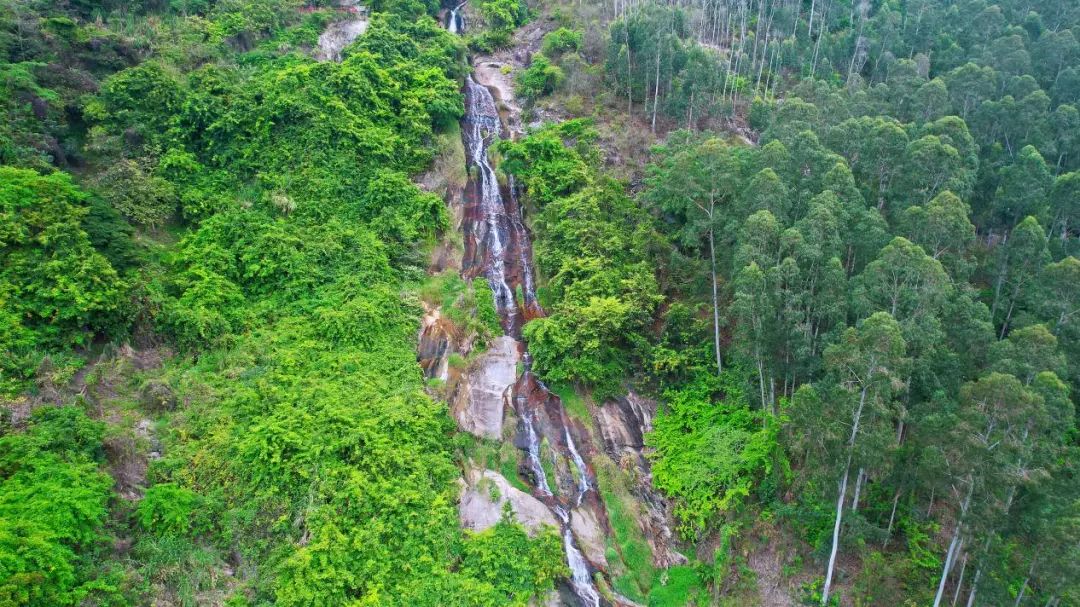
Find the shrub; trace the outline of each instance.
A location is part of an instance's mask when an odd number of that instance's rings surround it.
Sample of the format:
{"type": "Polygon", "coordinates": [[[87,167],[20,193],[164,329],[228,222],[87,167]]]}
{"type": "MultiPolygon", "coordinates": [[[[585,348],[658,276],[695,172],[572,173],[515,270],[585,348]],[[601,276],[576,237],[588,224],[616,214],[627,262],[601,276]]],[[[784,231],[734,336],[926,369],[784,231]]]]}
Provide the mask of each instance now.
{"type": "Polygon", "coordinates": [[[563,71],[556,65],[552,64],[545,55],[534,55],[531,64],[518,76],[518,92],[524,97],[534,99],[538,97],[552,93],[564,80],[563,71]]]}
{"type": "Polygon", "coordinates": [[[561,26],[560,28],[545,35],[542,41],[541,52],[549,58],[556,59],[563,54],[569,52],[575,52],[579,51],[583,40],[582,32],[569,29],[561,26]]]}

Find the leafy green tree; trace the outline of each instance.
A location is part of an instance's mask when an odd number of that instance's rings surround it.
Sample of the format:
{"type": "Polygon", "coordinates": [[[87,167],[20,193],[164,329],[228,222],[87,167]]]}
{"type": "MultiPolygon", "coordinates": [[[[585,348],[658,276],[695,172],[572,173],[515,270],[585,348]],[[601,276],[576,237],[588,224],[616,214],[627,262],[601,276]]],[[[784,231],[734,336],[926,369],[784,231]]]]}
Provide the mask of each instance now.
{"type": "Polygon", "coordinates": [[[1003,168],[999,187],[994,198],[995,212],[1001,224],[1007,228],[1017,224],[1022,217],[1033,216],[1037,218],[1045,217],[1047,206],[1047,196],[1053,183],[1053,179],[1042,157],[1034,147],[1027,146],[1021,151],[1016,164],[1003,168]]]}
{"type": "Polygon", "coordinates": [[[1045,232],[1035,218],[1030,216],[1018,224],[1010,235],[1008,241],[998,247],[995,266],[996,281],[991,312],[995,322],[1001,327],[1000,333],[1003,338],[1007,333],[1014,313],[1032,293],[1032,286],[1037,285],[1042,268],[1049,262],[1045,232]]]}
{"type": "Polygon", "coordinates": [[[81,222],[88,213],[88,195],[72,183],[68,175],[58,172],[44,177],[30,170],[0,167],[0,241],[0,285],[5,311],[19,318],[22,326],[33,335],[34,342],[43,345],[66,345],[86,342],[95,332],[110,329],[122,307],[126,287],[106,258],[94,250],[81,222]]]}
{"type": "Polygon", "coordinates": [[[962,198],[966,197],[972,190],[974,177],[956,148],[934,135],[927,135],[910,143],[905,151],[902,167],[897,178],[893,183],[893,205],[892,212],[900,212],[909,206],[926,204],[944,190],[952,191],[962,198]]]}
{"type": "Polygon", "coordinates": [[[370,225],[374,232],[386,242],[406,245],[426,237],[432,237],[449,226],[449,221],[445,205],[438,196],[422,191],[403,174],[398,172],[381,170],[374,175],[356,201],[356,214],[370,225]]]}
{"type": "MultiPolygon", "coordinates": [[[[986,519],[993,516],[992,508],[1003,501],[1003,483],[1013,462],[1025,457],[1024,451],[1029,448],[1030,424],[1036,423],[1043,400],[1027,389],[1012,375],[993,373],[977,381],[965,385],[961,392],[959,408],[947,425],[952,433],[944,457],[958,478],[951,488],[957,511],[957,519],[946,556],[934,604],[941,604],[946,583],[956,558],[962,538],[968,527],[980,527],[986,534],[986,519]],[[984,508],[977,514],[984,519],[979,521],[969,520],[975,505],[990,506],[990,511],[984,508]]],[[[976,573],[972,593],[976,589],[981,575],[976,573]]]]}
{"type": "MultiPolygon", "coordinates": [[[[722,371],[720,344],[719,283],[717,257],[717,234],[734,214],[738,165],[725,144],[717,139],[709,139],[698,144],[690,141],[657,150],[657,161],[651,165],[648,181],[650,189],[646,196],[652,204],[675,217],[678,222],[676,238],[679,243],[692,250],[699,250],[707,243],[709,253],[712,294],[714,345],[717,373],[722,371]]],[[[773,201],[780,205],[784,201],[773,201]]]]}
{"type": "Polygon", "coordinates": [[[1054,181],[1049,193],[1049,203],[1051,219],[1050,228],[1050,237],[1056,236],[1063,243],[1069,240],[1073,232],[1080,230],[1080,172],[1072,172],[1058,176],[1054,181]]]}
{"type": "Polygon", "coordinates": [[[717,523],[718,516],[738,513],[772,470],[777,444],[779,423],[762,423],[762,413],[751,410],[735,376],[729,370],[720,376],[700,375],[692,382],[667,394],[667,408],[660,412],[654,422],[654,431],[647,436],[647,444],[654,449],[652,469],[656,486],[675,501],[675,512],[680,522],[679,533],[688,538],[699,537],[717,523]]]}
{"type": "Polygon", "coordinates": [[[534,99],[554,92],[566,78],[560,67],[551,63],[546,55],[535,55],[526,69],[520,73],[517,79],[518,90],[524,97],[534,99]]]}
{"type": "Polygon", "coordinates": [[[912,241],[924,248],[932,258],[941,261],[954,280],[966,280],[972,269],[971,249],[975,241],[975,229],[969,218],[970,211],[967,205],[955,195],[947,190],[933,198],[925,207],[916,206],[908,208],[901,219],[901,224],[905,226],[905,232],[912,241]]]}
{"type": "Polygon", "coordinates": [[[888,194],[891,190],[891,184],[900,169],[896,162],[908,144],[909,137],[898,122],[881,117],[862,117],[845,120],[830,131],[827,141],[832,149],[844,156],[862,189],[864,198],[880,210],[885,207],[888,194]]]}
{"type": "Polygon", "coordinates": [[[105,170],[95,184],[105,198],[117,212],[136,224],[154,228],[162,226],[176,211],[178,200],[173,184],[165,179],[154,175],[147,168],[143,162],[121,159],[105,170]]]}
{"type": "Polygon", "coordinates": [[[99,598],[110,588],[103,580],[94,580],[98,572],[91,564],[98,543],[106,539],[104,528],[113,480],[99,470],[103,424],[89,420],[82,411],[71,407],[41,409],[35,413],[25,431],[0,435],[0,601],[13,605],[76,605],[85,599],[99,598]]]}
{"type": "Polygon", "coordinates": [[[813,389],[805,388],[796,393],[793,408],[803,410],[796,414],[803,431],[822,432],[822,463],[839,474],[837,503],[832,536],[832,544],[822,596],[822,604],[827,605],[839,545],[844,507],[848,492],[848,482],[853,463],[862,466],[872,458],[877,435],[889,428],[895,396],[901,389],[904,370],[908,362],[905,353],[906,347],[899,324],[887,312],[876,312],[855,328],[848,328],[838,342],[825,349],[824,357],[830,380],[822,388],[823,396],[819,396],[813,389]]]}
{"type": "Polygon", "coordinates": [[[581,31],[561,27],[544,35],[541,44],[541,52],[547,57],[554,60],[566,53],[578,52],[582,46],[583,35],[581,31]]]}
{"type": "Polygon", "coordinates": [[[966,121],[971,114],[985,101],[991,98],[995,92],[997,76],[993,69],[988,66],[979,66],[973,63],[969,63],[954,69],[945,76],[953,109],[958,112],[960,117],[966,121]]]}

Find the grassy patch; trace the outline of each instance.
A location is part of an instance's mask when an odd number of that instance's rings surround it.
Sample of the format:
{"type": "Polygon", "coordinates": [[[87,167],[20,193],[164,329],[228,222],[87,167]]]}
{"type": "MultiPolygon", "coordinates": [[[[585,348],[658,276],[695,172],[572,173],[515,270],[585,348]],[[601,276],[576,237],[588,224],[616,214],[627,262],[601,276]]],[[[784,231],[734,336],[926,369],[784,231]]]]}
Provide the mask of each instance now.
{"type": "Polygon", "coordinates": [[[634,585],[638,590],[636,594],[641,595],[653,585],[656,573],[652,563],[651,550],[643,535],[637,522],[637,516],[632,499],[626,489],[626,479],[622,472],[607,458],[597,458],[594,462],[600,491],[614,535],[616,546],[627,571],[626,575],[615,580],[616,590],[632,598],[635,594],[627,585],[634,585]]]}
{"type": "Polygon", "coordinates": [[[661,572],[656,578],[655,582],[649,592],[648,603],[649,607],[681,607],[693,604],[698,604],[698,598],[704,596],[702,583],[695,569],[690,566],[676,566],[661,572]]]}
{"type": "Polygon", "coordinates": [[[584,397],[575,390],[570,384],[561,383],[557,383],[550,386],[551,390],[559,397],[567,413],[575,420],[587,424],[591,424],[591,416],[584,397]]]}
{"type": "Polygon", "coordinates": [[[466,166],[465,152],[458,123],[454,122],[435,137],[436,155],[432,170],[442,185],[449,189],[460,189],[465,187],[468,177],[466,166]]]}
{"type": "Polygon", "coordinates": [[[519,461],[519,451],[514,447],[512,443],[506,442],[500,447],[499,456],[499,471],[510,483],[514,487],[524,492],[528,493],[530,489],[519,477],[517,472],[519,461]]]}

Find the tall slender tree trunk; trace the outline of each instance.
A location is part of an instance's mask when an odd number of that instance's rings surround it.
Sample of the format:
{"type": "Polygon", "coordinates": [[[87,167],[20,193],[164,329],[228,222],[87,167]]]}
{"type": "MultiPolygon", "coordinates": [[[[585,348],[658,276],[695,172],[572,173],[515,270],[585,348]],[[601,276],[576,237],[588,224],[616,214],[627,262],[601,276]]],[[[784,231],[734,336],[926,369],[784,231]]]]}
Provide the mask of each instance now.
{"type": "MultiPolygon", "coordinates": [[[[973,607],[975,604],[975,598],[977,594],[978,585],[981,579],[982,567],[980,564],[976,570],[966,604],[966,607],[973,607]]],[[[982,553],[985,554],[989,548],[991,537],[987,537],[983,547],[982,553]]]]}
{"type": "Polygon", "coordinates": [[[1013,607],[1019,607],[1024,597],[1028,583],[1030,579],[1030,571],[1029,576],[1024,579],[1022,585],[1015,602],[1013,607]]]}
{"type": "MultiPolygon", "coordinates": [[[[714,235],[714,229],[710,226],[709,233],[710,255],[711,268],[712,288],[713,318],[714,324],[714,345],[717,369],[718,376],[723,372],[720,345],[719,316],[718,291],[714,235]]],[[[710,205],[710,220],[712,213],[712,202],[710,205]]]]}
{"type": "Polygon", "coordinates": [[[629,37],[629,24],[624,22],[624,28],[625,42],[627,53],[627,83],[628,105],[628,118],[632,118],[632,68],[631,53],[629,37]]]}
{"type": "Polygon", "coordinates": [[[826,577],[823,588],[822,603],[823,606],[828,605],[828,599],[832,581],[838,548],[838,543],[841,526],[842,516],[851,461],[850,453],[839,486],[839,493],[832,540],[832,546],[827,571],[826,577]]]}
{"type": "Polygon", "coordinates": [[[887,546],[891,538],[891,534],[895,519],[895,516],[901,491],[898,489],[895,493],[887,529],[887,533],[883,548],[887,546]]]}
{"type": "Polygon", "coordinates": [[[836,515],[834,526],[831,552],[825,582],[823,588],[822,605],[827,605],[835,566],[845,498],[849,474],[862,413],[868,392],[868,386],[874,366],[872,365],[865,376],[858,406],[853,419],[852,432],[849,441],[849,452],[840,484],[836,515]]]}
{"type": "Polygon", "coordinates": [[[955,607],[959,598],[963,584],[964,576],[965,575],[968,558],[967,554],[965,552],[964,556],[960,576],[957,583],[952,602],[952,607],[955,607]]]}
{"type": "Polygon", "coordinates": [[[696,87],[692,87],[689,102],[687,124],[687,130],[692,130],[693,111],[694,105],[694,100],[696,89],[696,87]]]}
{"type": "Polygon", "coordinates": [[[864,468],[860,467],[857,476],[856,485],[851,508],[853,512],[857,511],[862,487],[866,478],[866,474],[864,468]]]}
{"type": "Polygon", "coordinates": [[[961,543],[961,535],[965,516],[970,503],[974,488],[974,479],[970,479],[969,490],[961,506],[960,516],[955,526],[952,538],[949,546],[938,589],[934,600],[933,607],[939,607],[943,596],[946,583],[952,567],[954,563],[959,544],[961,543]]]}
{"type": "Polygon", "coordinates": [[[979,581],[980,581],[982,570],[980,566],[976,571],[975,577],[974,577],[968,599],[966,603],[966,607],[973,607],[975,603],[975,599],[979,581]]]}
{"type": "Polygon", "coordinates": [[[651,130],[655,135],[656,129],[656,120],[659,97],[660,70],[661,56],[660,45],[658,40],[656,59],[655,82],[651,123],[651,130]]]}

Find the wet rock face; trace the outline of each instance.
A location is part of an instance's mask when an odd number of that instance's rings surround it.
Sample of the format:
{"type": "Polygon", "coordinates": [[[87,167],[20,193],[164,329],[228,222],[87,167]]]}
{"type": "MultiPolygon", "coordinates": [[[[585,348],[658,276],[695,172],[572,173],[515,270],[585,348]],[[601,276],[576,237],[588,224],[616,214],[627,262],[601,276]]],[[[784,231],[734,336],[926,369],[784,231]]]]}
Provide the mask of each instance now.
{"type": "Polygon", "coordinates": [[[652,422],[657,406],[656,402],[639,396],[632,392],[625,396],[609,402],[598,409],[596,420],[602,436],[604,448],[614,461],[620,461],[624,455],[629,454],[640,456],[644,448],[644,435],[652,430],[652,422]]]}
{"type": "Polygon", "coordinates": [[[656,413],[657,403],[631,392],[626,396],[610,401],[599,408],[596,417],[604,448],[610,458],[630,473],[637,481],[631,489],[633,495],[641,506],[641,515],[639,523],[650,546],[655,566],[664,568],[687,562],[687,558],[676,550],[676,540],[672,531],[672,517],[667,504],[652,486],[650,465],[647,456],[648,450],[644,443],[644,436],[652,430],[652,421],[656,413]]]}
{"type": "Polygon", "coordinates": [[[426,378],[431,379],[439,379],[445,382],[449,379],[449,355],[455,351],[455,343],[453,325],[442,318],[440,308],[426,309],[423,317],[418,341],[417,356],[426,378]]]}
{"type": "Polygon", "coordinates": [[[538,499],[514,487],[499,473],[489,470],[477,470],[473,469],[466,472],[459,504],[459,516],[463,527],[476,531],[480,531],[490,528],[501,520],[504,504],[509,503],[517,521],[533,535],[546,525],[556,530],[560,525],[548,507],[538,499]]]}
{"type": "Polygon", "coordinates": [[[604,518],[596,505],[590,503],[571,511],[570,522],[571,529],[586,559],[597,567],[606,568],[608,564],[605,552],[606,548],[604,527],[602,522],[604,518]]]}
{"type": "Polygon", "coordinates": [[[508,404],[511,390],[517,378],[517,365],[519,357],[516,341],[507,335],[494,340],[489,350],[482,354],[459,383],[451,409],[460,429],[480,437],[497,440],[501,438],[504,413],[504,407],[508,404]]]}

